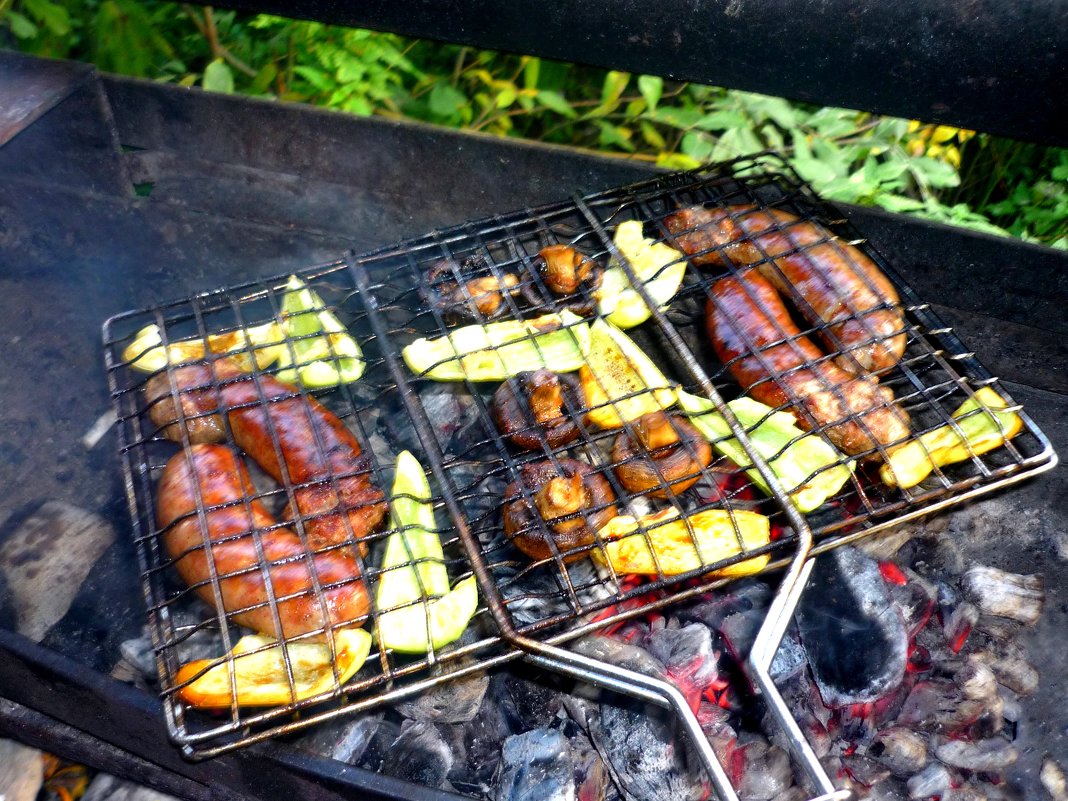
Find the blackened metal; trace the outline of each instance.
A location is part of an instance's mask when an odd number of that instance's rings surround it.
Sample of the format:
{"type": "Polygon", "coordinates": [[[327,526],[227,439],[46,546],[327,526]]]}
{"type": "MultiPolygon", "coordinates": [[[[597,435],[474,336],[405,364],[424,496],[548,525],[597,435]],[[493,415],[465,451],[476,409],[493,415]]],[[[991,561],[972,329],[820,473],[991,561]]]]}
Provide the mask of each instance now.
{"type": "Polygon", "coordinates": [[[1068,127],[1060,99],[1068,74],[1068,26],[1059,0],[1026,0],[1014,3],[987,3],[975,8],[949,4],[857,2],[834,0],[818,4],[763,0],[695,5],[684,0],[634,0],[609,7],[572,0],[548,8],[531,0],[464,2],[460,0],[423,0],[415,14],[410,7],[378,0],[356,4],[322,0],[227,0],[224,5],[454,42],[782,96],[813,103],[859,109],[957,126],[1055,145],[1068,145],[1068,127]]]}
{"type": "Polygon", "coordinates": [[[88,65],[69,62],[44,61],[13,53],[0,53],[0,148],[6,143],[75,91],[93,75],[93,69],[88,65]]]}

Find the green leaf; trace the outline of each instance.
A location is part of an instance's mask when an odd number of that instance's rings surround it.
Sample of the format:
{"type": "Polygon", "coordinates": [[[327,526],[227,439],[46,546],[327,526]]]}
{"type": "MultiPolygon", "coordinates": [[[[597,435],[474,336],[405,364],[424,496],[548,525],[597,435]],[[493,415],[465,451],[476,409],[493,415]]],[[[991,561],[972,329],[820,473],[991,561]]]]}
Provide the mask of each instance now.
{"type": "Polygon", "coordinates": [[[234,93],[234,81],[233,74],[230,68],[220,57],[210,63],[205,69],[202,82],[203,88],[208,91],[227,93],[234,93]]]}
{"type": "Polygon", "coordinates": [[[250,87],[253,92],[258,94],[266,92],[277,77],[278,73],[277,68],[273,62],[269,62],[260,69],[252,80],[250,87]]]}
{"type": "Polygon", "coordinates": [[[717,142],[708,134],[700,131],[690,131],[684,135],[681,144],[681,152],[699,162],[707,162],[710,158],[717,142]]]}
{"type": "Polygon", "coordinates": [[[657,158],[657,166],[667,169],[677,171],[694,169],[700,167],[701,163],[691,157],[681,153],[660,153],[657,158]]]}
{"type": "Polygon", "coordinates": [[[640,120],[640,128],[644,141],[653,148],[659,151],[666,149],[666,143],[663,137],[649,121],[645,120],[640,120]]]}
{"type": "Polygon", "coordinates": [[[719,131],[742,127],[749,124],[744,114],[736,110],[726,109],[720,109],[700,117],[693,126],[708,131],[719,131]]]}
{"type": "Polygon", "coordinates": [[[632,153],[636,149],[631,141],[632,133],[629,129],[602,121],[597,123],[600,129],[599,143],[603,146],[614,146],[632,153]]]}
{"type": "Polygon", "coordinates": [[[495,104],[498,109],[504,109],[512,105],[516,100],[518,95],[516,89],[513,87],[503,89],[497,96],[495,104]]]}
{"type": "Polygon", "coordinates": [[[27,39],[35,37],[38,32],[38,28],[26,17],[20,13],[13,11],[8,11],[5,18],[7,21],[13,34],[18,38],[23,39],[27,39]]]}
{"type": "Polygon", "coordinates": [[[662,95],[663,87],[663,80],[660,76],[644,75],[638,76],[638,88],[648,107],[651,110],[656,108],[662,95]]]}
{"type": "Polygon", "coordinates": [[[540,90],[536,97],[538,102],[550,110],[569,118],[576,118],[578,115],[568,102],[564,96],[558,92],[546,90],[540,90]]]}
{"type": "Polygon", "coordinates": [[[49,29],[55,36],[66,36],[70,31],[70,17],[66,8],[50,0],[24,0],[24,7],[35,19],[49,29]]]}
{"type": "Polygon", "coordinates": [[[533,57],[524,57],[523,72],[524,88],[529,89],[536,89],[538,86],[541,64],[541,59],[533,57]]]}
{"type": "Polygon", "coordinates": [[[699,109],[662,107],[649,112],[646,116],[650,119],[683,130],[687,130],[696,126],[703,116],[699,109]]]}
{"type": "Polygon", "coordinates": [[[293,68],[293,72],[306,80],[314,88],[322,92],[330,91],[333,87],[333,82],[327,74],[320,70],[313,67],[305,66],[297,66],[293,68]]]}
{"type": "Polygon", "coordinates": [[[448,117],[453,115],[468,102],[465,94],[455,87],[443,80],[439,80],[434,86],[429,95],[429,107],[432,113],[440,117],[448,117]]]}
{"type": "Polygon", "coordinates": [[[601,105],[604,106],[614,103],[618,100],[629,83],[630,79],[630,74],[625,72],[615,71],[609,71],[605,77],[602,88],[601,105]]]}
{"type": "Polygon", "coordinates": [[[904,196],[891,193],[882,193],[874,196],[874,202],[881,207],[892,212],[910,212],[919,210],[924,208],[924,204],[920,201],[904,196]]]}
{"type": "MultiPolygon", "coordinates": [[[[928,186],[935,188],[946,188],[958,186],[960,181],[956,168],[949,164],[940,160],[924,156],[912,160],[911,165],[915,176],[919,172],[928,186]]],[[[920,180],[919,175],[916,180],[920,180]]]]}

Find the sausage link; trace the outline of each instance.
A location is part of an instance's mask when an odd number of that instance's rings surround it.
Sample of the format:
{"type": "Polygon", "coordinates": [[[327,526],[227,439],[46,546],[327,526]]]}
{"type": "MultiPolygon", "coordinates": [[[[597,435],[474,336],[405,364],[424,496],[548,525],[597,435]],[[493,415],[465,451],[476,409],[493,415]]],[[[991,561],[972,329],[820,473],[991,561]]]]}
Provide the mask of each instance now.
{"type": "Polygon", "coordinates": [[[756,270],[747,270],[741,275],[722,278],[713,285],[706,313],[706,322],[716,353],[745,391],[755,399],[771,406],[791,408],[803,429],[821,428],[833,444],[846,454],[876,456],[874,449],[906,439],[909,434],[907,413],[893,405],[893,393],[871,376],[852,376],[833,363],[818,360],[824,355],[793,323],[776,289],[756,270]]]}
{"type": "Polygon", "coordinates": [[[305,548],[298,535],[288,528],[281,528],[259,500],[252,499],[254,491],[243,464],[228,447],[200,443],[173,456],[165,467],[159,484],[157,519],[165,548],[182,579],[209,605],[216,605],[210,578],[213,561],[224,608],[218,611],[240,624],[276,638],[288,638],[338,625],[361,626],[369,611],[369,598],[356,560],[338,550],[312,553],[305,548]],[[267,580],[277,602],[280,630],[271,611],[267,580]],[[259,537],[265,561],[260,563],[254,538],[259,537]],[[206,533],[202,528],[197,508],[205,509],[206,533]],[[315,590],[315,579],[322,590],[321,599],[315,590]]]}
{"type": "MultiPolygon", "coordinates": [[[[380,524],[388,510],[382,492],[370,482],[368,461],[361,454],[360,444],[339,418],[313,398],[301,394],[298,389],[265,374],[254,378],[226,359],[181,367],[151,379],[146,388],[151,418],[168,438],[181,442],[179,416],[185,417],[191,442],[219,442],[226,437],[218,412],[225,410],[236,444],[275,480],[294,487],[293,494],[311,546],[315,548],[347,542],[354,536],[362,556],[368,550],[364,538],[380,524]],[[177,402],[171,391],[171,377],[179,391],[177,402]]],[[[282,516],[290,519],[292,510],[287,507],[282,516]]]]}
{"type": "Polygon", "coordinates": [[[691,207],[669,216],[664,222],[682,249],[693,256],[693,264],[724,264],[726,259],[739,266],[753,265],[786,296],[795,295],[803,301],[797,304],[803,316],[813,325],[827,324],[829,333],[822,338],[830,351],[842,354],[836,360],[843,369],[856,374],[866,371],[886,371],[901,361],[906,345],[905,322],[897,290],[868,256],[854,246],[835,240],[830,232],[817,222],[799,220],[795,215],[779,210],[757,210],[752,206],[733,206],[714,209],[691,207]]]}

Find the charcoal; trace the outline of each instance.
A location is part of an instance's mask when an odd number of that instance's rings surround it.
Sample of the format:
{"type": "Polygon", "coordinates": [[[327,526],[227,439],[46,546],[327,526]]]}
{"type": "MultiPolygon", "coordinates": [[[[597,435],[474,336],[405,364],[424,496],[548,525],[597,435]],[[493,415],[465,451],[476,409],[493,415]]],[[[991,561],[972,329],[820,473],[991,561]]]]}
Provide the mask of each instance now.
{"type": "Polygon", "coordinates": [[[928,758],[926,741],[921,735],[903,727],[893,727],[879,732],[868,752],[872,756],[876,758],[886,766],[893,775],[904,777],[912,775],[919,771],[927,764],[928,758]]]}
{"type": "Polygon", "coordinates": [[[463,726],[464,734],[464,747],[468,758],[461,776],[450,776],[454,783],[458,780],[475,785],[484,784],[488,785],[497,771],[501,753],[501,745],[505,738],[515,733],[503,708],[504,685],[508,678],[506,674],[498,673],[491,677],[489,687],[474,718],[463,726]]]}
{"type": "Polygon", "coordinates": [[[362,714],[357,717],[343,717],[316,726],[296,741],[297,747],[314,754],[353,765],[357,764],[374,737],[382,721],[382,712],[362,714]]]}
{"type": "Polygon", "coordinates": [[[891,774],[889,768],[874,758],[856,753],[841,756],[842,766],[853,781],[866,788],[870,788],[885,781],[891,774]]]}
{"type": "Polygon", "coordinates": [[[819,557],[798,608],[797,618],[799,632],[809,658],[809,664],[824,701],[828,706],[837,707],[873,701],[897,686],[903,678],[908,650],[908,640],[903,622],[894,608],[877,564],[854,548],[844,547],[819,557]]]}
{"type": "Polygon", "coordinates": [[[948,791],[941,801],[989,801],[989,797],[987,793],[974,787],[964,785],[964,786],[952,788],[948,791]]]}
{"type": "Polygon", "coordinates": [[[908,637],[912,638],[928,621],[935,606],[935,601],[938,591],[936,587],[906,567],[905,573],[908,579],[903,585],[887,582],[887,589],[902,618],[908,637]]]}
{"type": "Polygon", "coordinates": [[[453,764],[453,753],[434,725],[428,722],[406,720],[401,728],[401,732],[384,757],[380,770],[383,774],[429,787],[442,789],[446,787],[446,781],[453,764]]]}
{"type": "Polygon", "coordinates": [[[657,678],[664,678],[664,668],[661,662],[644,648],[614,639],[615,638],[593,635],[576,640],[571,646],[571,650],[588,657],[657,678]]]}
{"type": "Polygon", "coordinates": [[[810,798],[810,794],[800,787],[795,786],[786,790],[775,797],[772,801],[806,801],[810,798]]]}
{"type": "Polygon", "coordinates": [[[712,645],[712,635],[708,628],[698,623],[692,623],[678,629],[663,628],[653,632],[647,643],[647,650],[665,666],[667,673],[673,683],[687,685],[701,690],[717,676],[717,662],[712,645]]]}
{"type": "Polygon", "coordinates": [[[783,793],[793,782],[793,773],[788,753],[775,746],[758,749],[747,748],[743,780],[738,790],[741,801],[770,801],[783,793]]]}
{"type": "Polygon", "coordinates": [[[478,711],[489,682],[489,677],[484,673],[477,673],[447,682],[396,704],[395,708],[405,717],[415,720],[442,723],[459,723],[472,720],[478,711]]]}
{"type": "Polygon", "coordinates": [[[575,777],[576,797],[582,801],[608,801],[609,796],[616,793],[603,760],[584,732],[573,722],[569,720],[568,725],[576,729],[566,731],[570,745],[572,758],[575,769],[575,777]]]}
{"type": "Polygon", "coordinates": [[[1040,618],[1045,595],[1044,582],[1041,576],[1010,573],[986,565],[970,568],[965,574],[963,581],[966,594],[984,613],[1019,621],[1027,625],[1033,625],[1040,618]]]}
{"type": "Polygon", "coordinates": [[[683,621],[694,621],[702,623],[714,631],[720,632],[724,619],[734,614],[754,612],[762,619],[772,597],[772,590],[766,583],[757,579],[744,579],[730,585],[719,593],[712,595],[684,610],[679,614],[683,621]]]}
{"type": "Polygon", "coordinates": [[[38,796],[42,784],[44,772],[42,752],[13,740],[0,738],[0,796],[6,801],[34,801],[38,796]]]}
{"type": "Polygon", "coordinates": [[[943,630],[946,643],[953,652],[959,652],[979,620],[979,610],[973,605],[966,601],[958,604],[948,615],[943,617],[943,630]]]}
{"type": "Polygon", "coordinates": [[[959,769],[980,772],[1000,771],[1015,763],[1019,755],[1017,749],[1004,738],[996,737],[972,742],[960,740],[948,740],[934,746],[935,755],[945,764],[959,769]]]}
{"type": "Polygon", "coordinates": [[[697,801],[704,798],[708,791],[700,771],[688,764],[684,756],[686,749],[679,741],[674,716],[661,708],[614,696],[613,703],[604,703],[587,715],[590,738],[600,754],[613,779],[628,801],[697,801]]]}
{"type": "Polygon", "coordinates": [[[907,801],[909,798],[908,791],[904,782],[893,779],[889,779],[872,786],[863,801],[907,801]]]}
{"type": "Polygon", "coordinates": [[[897,721],[900,725],[913,727],[921,731],[940,733],[950,733],[972,724],[982,715],[986,707],[986,701],[965,699],[958,688],[951,681],[939,680],[919,681],[913,688],[905,702],[897,721]]]}
{"type": "Polygon", "coordinates": [[[507,738],[503,744],[500,771],[495,797],[496,801],[573,801],[575,797],[574,768],[567,739],[559,730],[542,728],[507,738]]]}
{"type": "Polygon", "coordinates": [[[948,770],[943,766],[936,763],[932,763],[923,770],[911,777],[907,782],[907,788],[910,799],[929,799],[933,797],[940,798],[948,791],[952,780],[948,770]]]}
{"type": "Polygon", "coordinates": [[[781,641],[770,666],[770,677],[777,686],[803,671],[807,663],[807,655],[798,637],[795,629],[790,627],[781,641]]]}
{"type": "Polygon", "coordinates": [[[1005,720],[1011,723],[1017,723],[1021,720],[1022,712],[1022,707],[1018,695],[1011,690],[1003,686],[999,686],[998,694],[1002,704],[1002,713],[1005,720]]]}
{"type": "Polygon", "coordinates": [[[994,697],[998,691],[997,681],[991,668],[979,657],[972,655],[966,661],[956,672],[953,677],[956,684],[961,690],[964,697],[976,700],[988,699],[994,697]]]}
{"type": "Polygon", "coordinates": [[[1019,647],[1003,646],[1003,653],[995,654],[991,652],[983,652],[982,656],[993,672],[999,683],[1007,687],[1018,695],[1027,696],[1033,693],[1037,689],[1039,678],[1038,672],[1027,660],[1019,647]]]}
{"type": "Polygon", "coordinates": [[[1046,757],[1043,761],[1040,773],[1040,781],[1052,801],[1068,801],[1068,775],[1060,764],[1051,757],[1046,757]]]}
{"type": "Polygon", "coordinates": [[[518,732],[526,731],[544,725],[560,715],[562,703],[562,697],[560,692],[545,681],[533,681],[512,675],[504,684],[502,699],[504,712],[508,716],[514,730],[518,732]]]}
{"type": "Polygon", "coordinates": [[[934,582],[948,578],[954,579],[964,571],[964,560],[960,549],[953,539],[938,532],[935,536],[917,537],[904,544],[897,555],[899,561],[909,566],[919,574],[934,582]]]}
{"type": "Polygon", "coordinates": [[[375,729],[357,762],[356,766],[378,772],[381,768],[383,763],[401,733],[401,727],[392,721],[383,718],[375,729]]]}
{"type": "Polygon", "coordinates": [[[95,776],[82,797],[82,801],[179,801],[172,796],[147,787],[106,774],[100,773],[95,776]]]}

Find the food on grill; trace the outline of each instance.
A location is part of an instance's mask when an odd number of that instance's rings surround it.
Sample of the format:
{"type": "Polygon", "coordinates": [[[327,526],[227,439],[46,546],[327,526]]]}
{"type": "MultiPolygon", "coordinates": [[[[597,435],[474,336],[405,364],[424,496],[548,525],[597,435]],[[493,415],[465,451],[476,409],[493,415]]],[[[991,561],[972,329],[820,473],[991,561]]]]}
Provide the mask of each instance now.
{"type": "Polygon", "coordinates": [[[544,369],[523,373],[504,382],[494,394],[491,409],[495,423],[502,434],[519,447],[530,450],[539,450],[544,442],[554,449],[577,439],[581,433],[578,424],[568,411],[581,409],[583,404],[580,384],[574,376],[559,374],[544,369]]]}
{"type": "Polygon", "coordinates": [[[756,265],[762,275],[788,297],[799,295],[798,309],[811,324],[829,327],[823,341],[842,368],[853,373],[888,370],[900,361],[906,346],[905,322],[898,294],[889,280],[868,256],[852,245],[838,240],[825,228],[816,222],[799,220],[795,215],[779,210],[758,210],[751,206],[734,206],[712,209],[691,206],[668,217],[664,222],[695,265],[714,264],[756,265]]]}
{"type": "MultiPolygon", "coordinates": [[[[679,251],[664,243],[643,236],[643,224],[635,219],[618,224],[612,240],[657,306],[665,307],[678,291],[686,271],[686,262],[679,251]]],[[[639,293],[633,286],[622,266],[614,264],[606,271],[600,288],[596,293],[599,314],[621,329],[638,325],[649,318],[651,311],[639,293]]]]}
{"type": "Polygon", "coordinates": [[[756,270],[748,270],[739,275],[722,278],[712,286],[706,314],[707,327],[718,357],[752,398],[773,407],[789,407],[804,430],[819,428],[838,449],[849,455],[878,457],[877,448],[902,443],[909,435],[908,418],[904,410],[895,405],[892,392],[867,375],[854,376],[827,360],[813,342],[799,333],[775,288],[756,270]]]}
{"type": "Polygon", "coordinates": [[[642,415],[632,426],[634,437],[626,431],[620,433],[613,444],[611,457],[616,475],[623,487],[633,493],[642,493],[652,498],[667,499],[684,491],[695,484],[712,459],[711,445],[683,415],[657,411],[642,415]]]}
{"type": "Polygon", "coordinates": [[[514,293],[519,284],[517,276],[511,273],[493,274],[487,261],[482,256],[472,256],[465,259],[458,265],[449,260],[441,261],[428,271],[426,289],[431,306],[446,318],[479,321],[490,319],[508,313],[508,306],[504,301],[505,296],[514,293]]]}
{"type": "Polygon", "coordinates": [[[469,576],[451,589],[434,513],[429,484],[423,467],[410,452],[405,451],[397,456],[395,477],[390,500],[392,532],[387,540],[375,596],[378,613],[377,634],[382,648],[404,653],[424,653],[451,643],[461,636],[477,609],[478,595],[475,576],[469,576]]]}
{"type": "MultiPolygon", "coordinates": [[[[599,532],[599,538],[604,542],[603,549],[594,550],[594,559],[608,562],[616,574],[634,574],[668,576],[690,572],[770,544],[770,526],[768,518],[753,511],[712,509],[680,517],[677,509],[666,509],[656,513],[638,518],[627,515],[613,517],[599,532]]],[[[751,575],[763,569],[771,558],[767,553],[708,572],[708,576],[722,577],[751,575]]]]}
{"type": "Polygon", "coordinates": [[[310,553],[296,532],[282,527],[255,496],[246,468],[231,449],[217,444],[193,445],[172,457],[165,467],[158,488],[157,519],[165,549],[182,578],[201,599],[235,622],[277,639],[286,639],[336,626],[361,627],[371,607],[358,562],[342,549],[310,553]],[[222,608],[217,607],[215,577],[219,580],[217,586],[222,608]]]}
{"type": "Polygon", "coordinates": [[[517,548],[533,560],[551,559],[557,553],[563,555],[564,561],[573,561],[586,555],[581,549],[595,542],[597,530],[617,514],[614,493],[605,477],[589,465],[579,460],[563,457],[524,464],[520,469],[520,479],[509,485],[505,492],[502,512],[504,531],[517,548]]]}
{"type": "MultiPolygon", "coordinates": [[[[381,523],[387,511],[383,493],[370,482],[368,463],[357,440],[340,419],[313,398],[302,395],[296,388],[265,375],[253,377],[242,372],[229,358],[221,358],[211,363],[180,367],[150,378],[145,387],[150,417],[168,438],[182,443],[182,418],[192,443],[223,440],[226,431],[218,414],[224,411],[235,443],[275,480],[290,487],[312,548],[355,541],[362,554],[366,551],[365,537],[381,523]]],[[[288,506],[283,516],[293,516],[288,506]]]]}
{"type": "Polygon", "coordinates": [[[604,268],[571,246],[557,244],[542,248],[533,263],[534,270],[540,278],[540,282],[533,280],[523,282],[522,287],[524,295],[532,306],[539,306],[545,303],[544,293],[539,284],[543,284],[557,299],[555,305],[583,315],[590,313],[593,309],[592,295],[601,283],[604,268]]]}
{"type": "Polygon", "coordinates": [[[990,387],[984,386],[979,389],[952,414],[955,424],[946,423],[894,450],[880,469],[880,477],[888,486],[906,488],[914,486],[927,477],[934,468],[968,460],[974,455],[980,455],[1001,446],[1022,431],[1023,421],[1006,400],[990,387]]]}
{"type": "Polygon", "coordinates": [[[584,353],[588,346],[590,328],[580,318],[565,309],[558,314],[549,314],[526,320],[512,320],[460,327],[443,337],[417,339],[403,349],[402,356],[409,369],[418,376],[440,381],[502,381],[523,372],[546,368],[559,372],[576,371],[585,361],[584,353]]]}
{"type": "Polygon", "coordinates": [[[362,667],[370,650],[371,635],[363,629],[343,628],[333,632],[333,653],[329,644],[306,641],[290,642],[284,646],[265,635],[248,635],[240,639],[224,660],[205,659],[185,664],[176,672],[175,683],[180,686],[177,696],[195,708],[228,709],[233,702],[238,706],[273,706],[289,704],[331,692],[341,687],[362,667]],[[292,672],[292,686],[286,666],[286,659],[292,672]]]}
{"type": "Polygon", "coordinates": [[[251,370],[254,358],[256,367],[263,369],[276,362],[285,346],[284,342],[285,334],[281,325],[273,321],[262,325],[211,335],[206,338],[188,339],[171,342],[164,347],[159,325],[151,324],[138,331],[133,340],[123,351],[122,358],[130,363],[130,367],[143,372],[155,372],[166,368],[168,364],[179,364],[202,360],[207,353],[220,354],[230,354],[235,363],[245,370],[251,370]]]}
{"type": "MultiPolygon", "coordinates": [[[[846,459],[832,446],[817,435],[806,434],[797,426],[795,417],[743,396],[731,401],[727,405],[744,428],[754,448],[768,463],[781,485],[801,512],[813,511],[838,492],[852,475],[855,463],[846,459]]],[[[716,412],[711,400],[679,390],[679,406],[690,415],[690,421],[712,444],[713,450],[725,456],[746,472],[751,481],[768,495],[772,493],[731,431],[726,420],[716,412]]]]}
{"type": "Polygon", "coordinates": [[[593,424],[605,429],[621,428],[625,421],[635,421],[644,414],[670,408],[676,401],[675,388],[653,362],[631,338],[607,321],[599,319],[588,328],[590,333],[586,359],[579,372],[588,418],[593,424]]]}
{"type": "Polygon", "coordinates": [[[276,376],[280,382],[299,384],[311,388],[323,388],[356,381],[363,375],[366,365],[360,346],[334,314],[325,305],[320,296],[296,276],[290,276],[281,309],[284,328],[288,339],[279,356],[279,371],[276,376]]]}

